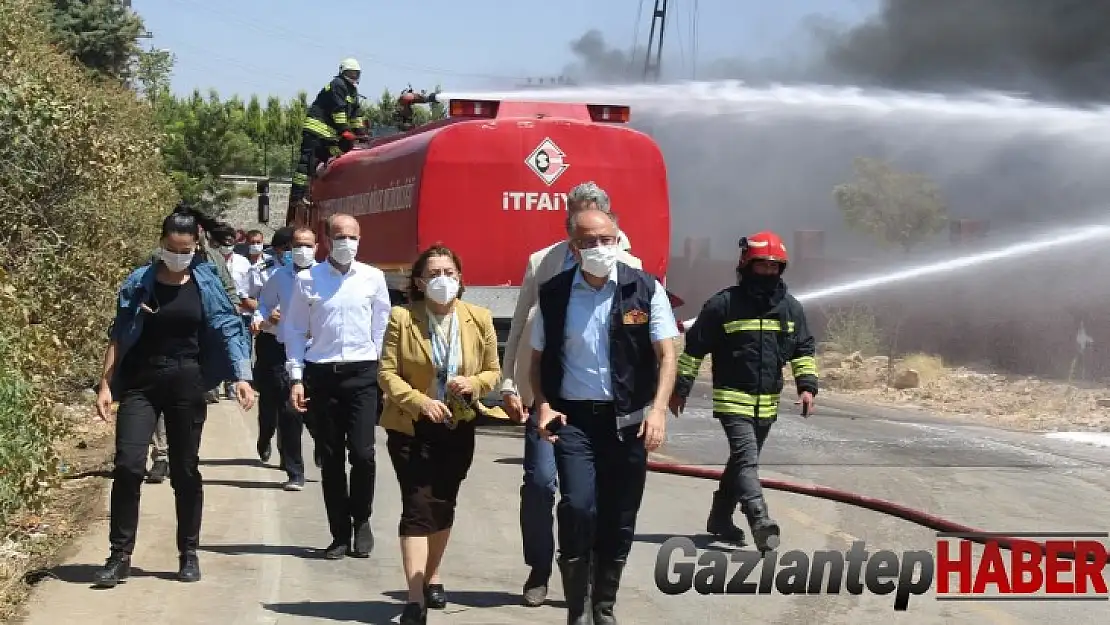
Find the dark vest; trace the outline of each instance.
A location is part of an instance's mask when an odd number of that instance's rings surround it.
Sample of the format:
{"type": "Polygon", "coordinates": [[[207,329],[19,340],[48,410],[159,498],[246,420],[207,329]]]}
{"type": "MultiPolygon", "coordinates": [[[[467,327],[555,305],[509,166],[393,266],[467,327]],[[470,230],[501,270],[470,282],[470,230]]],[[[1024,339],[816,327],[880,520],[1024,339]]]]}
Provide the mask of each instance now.
{"type": "MultiPolygon", "coordinates": [[[[611,386],[618,415],[626,415],[641,409],[653,400],[658,383],[658,361],[650,335],[651,302],[657,281],[651,275],[618,262],[617,286],[611,311],[609,326],[611,386]]],[[[564,340],[568,306],[575,274],[580,269],[576,266],[557,275],[540,286],[538,296],[540,312],[542,316],[545,344],[540,363],[540,378],[543,392],[548,401],[557,409],[564,372],[563,363],[564,340]]]]}

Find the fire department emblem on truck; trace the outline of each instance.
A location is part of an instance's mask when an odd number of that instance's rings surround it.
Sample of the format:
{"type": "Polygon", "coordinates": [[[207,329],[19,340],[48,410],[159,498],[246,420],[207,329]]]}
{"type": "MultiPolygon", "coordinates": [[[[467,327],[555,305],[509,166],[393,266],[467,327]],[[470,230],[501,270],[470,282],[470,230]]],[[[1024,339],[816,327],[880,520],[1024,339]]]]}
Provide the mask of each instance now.
{"type": "Polygon", "coordinates": [[[545,138],[543,142],[533,150],[525,160],[526,165],[548,186],[552,185],[570,166],[565,160],[566,154],[549,138],[545,138]]]}

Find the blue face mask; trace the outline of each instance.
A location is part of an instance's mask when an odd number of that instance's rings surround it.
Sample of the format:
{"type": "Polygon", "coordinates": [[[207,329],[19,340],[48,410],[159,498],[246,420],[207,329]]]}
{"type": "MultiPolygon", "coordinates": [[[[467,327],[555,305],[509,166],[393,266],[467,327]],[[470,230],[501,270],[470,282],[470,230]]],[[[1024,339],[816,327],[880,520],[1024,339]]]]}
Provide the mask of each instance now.
{"type": "Polygon", "coordinates": [[[292,251],[284,251],[281,256],[281,261],[283,265],[292,265],[293,261],[293,256],[292,251]]]}

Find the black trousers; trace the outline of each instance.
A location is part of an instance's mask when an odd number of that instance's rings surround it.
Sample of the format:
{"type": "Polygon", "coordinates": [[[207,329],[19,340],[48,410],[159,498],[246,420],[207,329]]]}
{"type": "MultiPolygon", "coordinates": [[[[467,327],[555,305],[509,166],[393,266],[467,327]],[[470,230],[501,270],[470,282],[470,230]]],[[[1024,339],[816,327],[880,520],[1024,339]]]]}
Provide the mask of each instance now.
{"type": "Polygon", "coordinates": [[[715,414],[723,427],[728,443],[730,452],[726,466],[723,471],[719,487],[724,496],[730,500],[742,504],[763,499],[763,493],[758,471],[760,454],[773,424],[773,420],[761,419],[738,415],[715,414]]]}
{"type": "Polygon", "coordinates": [[[643,438],[637,438],[639,424],[617,430],[613,405],[608,402],[560,401],[555,407],[567,416],[567,424],[560,428],[554,448],[561,497],[557,505],[558,531],[560,559],[566,560],[587,557],[594,553],[602,562],[625,561],[633,543],[636,522],[646,482],[647,453],[643,438]]]}
{"type": "Polygon", "coordinates": [[[401,491],[402,509],[398,532],[400,537],[427,536],[452,528],[455,515],[458,493],[472,463],[475,447],[475,427],[472,421],[460,423],[455,429],[423,419],[414,422],[414,435],[388,430],[387,447],[401,491]]]}
{"type": "Polygon", "coordinates": [[[315,177],[317,165],[340,153],[339,145],[337,141],[324,138],[306,130],[302,130],[299,160],[292,177],[290,199],[298,201],[304,197],[310,180],[315,177]]]}
{"type": "Polygon", "coordinates": [[[165,423],[171,484],[174,492],[177,523],[177,547],[180,553],[196,552],[199,542],[203,502],[202,477],[199,471],[199,450],[207,409],[204,384],[199,364],[194,360],[161,360],[122,374],[126,389],[120,398],[116,429],[116,449],[110,501],[110,526],[109,539],[112,552],[131,555],[135,546],[139,514],[141,488],[145,474],[147,450],[156,427],[158,415],[162,415],[165,423]]]}
{"type": "Polygon", "coordinates": [[[338,542],[350,542],[354,528],[371,518],[376,479],[375,434],[378,419],[379,391],[377,382],[378,362],[371,361],[339,364],[305,363],[304,382],[308,405],[314,424],[317,448],[320,452],[322,487],[330,529],[334,540],[338,542]],[[349,482],[346,467],[346,455],[350,462],[349,482]]]}
{"type": "Polygon", "coordinates": [[[290,391],[289,379],[285,367],[286,353],[284,347],[275,336],[267,332],[260,332],[255,339],[256,358],[254,368],[254,383],[258,391],[259,447],[266,447],[277,433],[280,464],[290,480],[304,480],[304,463],[302,449],[302,437],[304,426],[300,413],[293,409],[289,401],[290,391]]]}

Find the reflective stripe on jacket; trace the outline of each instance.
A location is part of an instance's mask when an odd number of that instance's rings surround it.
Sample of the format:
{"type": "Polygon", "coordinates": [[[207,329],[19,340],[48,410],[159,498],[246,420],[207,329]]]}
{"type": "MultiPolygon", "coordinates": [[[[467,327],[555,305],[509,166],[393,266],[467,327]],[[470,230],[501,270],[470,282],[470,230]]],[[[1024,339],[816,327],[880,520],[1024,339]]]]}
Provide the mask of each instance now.
{"type": "Polygon", "coordinates": [[[773,294],[762,302],[752,297],[740,286],[731,287],[716,294],[706,302],[694,325],[685,333],[685,348],[678,361],[676,392],[686,398],[691,391],[703,360],[709,354],[712,358],[713,404],[714,414],[731,414],[763,419],[777,418],[780,397],[784,383],[783,370],[787,363],[791,367],[798,393],[806,391],[817,394],[818,378],[814,338],[809,330],[801,304],[787,292],[784,283],[773,294]]]}

